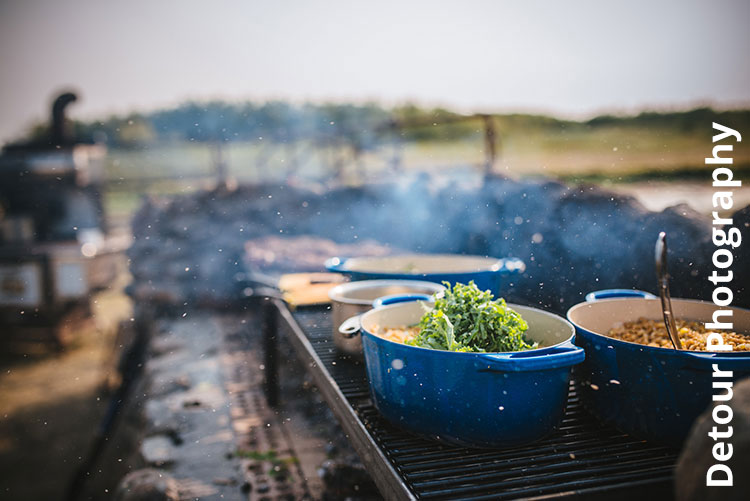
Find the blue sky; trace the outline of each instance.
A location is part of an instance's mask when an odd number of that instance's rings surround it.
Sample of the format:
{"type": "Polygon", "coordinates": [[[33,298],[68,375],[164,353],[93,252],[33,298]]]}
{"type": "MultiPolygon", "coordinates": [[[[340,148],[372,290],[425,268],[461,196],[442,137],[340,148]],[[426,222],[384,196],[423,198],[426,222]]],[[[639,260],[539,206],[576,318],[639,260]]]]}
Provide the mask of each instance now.
{"type": "Polygon", "coordinates": [[[582,117],[605,111],[633,111],[645,108],[681,108],[707,103],[727,107],[750,105],[750,69],[747,56],[750,45],[750,2],[644,1],[603,2],[570,0],[565,2],[464,0],[455,2],[425,1],[277,1],[273,2],[166,0],[117,2],[98,0],[19,1],[0,0],[0,142],[11,138],[36,119],[45,118],[51,95],[60,88],[77,88],[83,100],[71,111],[75,116],[88,118],[118,112],[172,105],[187,99],[206,99],[377,100],[391,105],[409,100],[455,107],[462,110],[535,111],[582,117]]]}

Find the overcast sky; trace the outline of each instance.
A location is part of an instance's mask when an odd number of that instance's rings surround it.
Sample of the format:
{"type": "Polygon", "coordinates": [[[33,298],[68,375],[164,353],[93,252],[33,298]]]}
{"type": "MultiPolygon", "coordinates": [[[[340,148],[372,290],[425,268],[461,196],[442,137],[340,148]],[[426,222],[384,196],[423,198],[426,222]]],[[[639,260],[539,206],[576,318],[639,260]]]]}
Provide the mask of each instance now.
{"type": "Polygon", "coordinates": [[[425,104],[451,105],[462,110],[538,111],[583,117],[604,111],[632,111],[644,108],[682,108],[706,103],[727,107],[750,105],[750,67],[748,63],[750,3],[741,0],[705,1],[516,1],[464,0],[456,2],[392,0],[361,1],[347,0],[322,1],[140,0],[121,1],[97,0],[0,0],[0,142],[17,135],[35,119],[45,118],[53,92],[69,86],[80,91],[81,101],[70,110],[75,117],[90,118],[117,112],[143,110],[172,105],[188,99],[207,99],[378,100],[388,105],[412,100],[425,104]]]}

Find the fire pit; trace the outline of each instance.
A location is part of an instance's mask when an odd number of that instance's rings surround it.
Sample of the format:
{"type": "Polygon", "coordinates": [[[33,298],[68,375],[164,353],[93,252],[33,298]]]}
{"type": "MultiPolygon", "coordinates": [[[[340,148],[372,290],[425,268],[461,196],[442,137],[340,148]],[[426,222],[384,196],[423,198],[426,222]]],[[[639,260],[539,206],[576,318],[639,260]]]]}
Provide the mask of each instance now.
{"type": "MultiPolygon", "coordinates": [[[[423,177],[405,183],[339,188],[321,194],[287,186],[265,185],[179,196],[168,202],[152,201],[145,205],[134,221],[135,244],[129,252],[134,280],[132,291],[137,301],[154,303],[156,299],[184,311],[199,305],[249,307],[247,293],[264,303],[264,382],[268,403],[284,402],[282,367],[287,358],[278,340],[288,340],[337,418],[384,496],[396,498],[429,497],[505,498],[571,494],[631,494],[643,488],[669,497],[676,451],[640,441],[599,423],[580,406],[576,390],[571,386],[561,427],[555,435],[529,446],[493,451],[446,447],[403,432],[387,424],[371,404],[362,362],[340,354],[333,345],[331,318],[325,306],[300,306],[292,312],[279,298],[278,279],[284,272],[322,272],[325,255],[382,255],[396,252],[455,253],[518,257],[527,264],[523,274],[505,284],[501,293],[507,300],[561,313],[594,288],[635,287],[653,290],[653,234],[656,229],[666,229],[674,240],[674,296],[700,296],[708,287],[701,275],[710,267],[710,220],[681,206],[656,213],[647,211],[634,200],[591,187],[570,188],[558,183],[491,178],[473,187],[429,184],[423,177]],[[623,244],[611,246],[612,237],[623,244]]],[[[746,209],[733,215],[740,228],[750,214],[746,209]]],[[[749,261],[738,256],[738,266],[749,261]]],[[[747,301],[741,290],[738,302],[747,301]]]]}

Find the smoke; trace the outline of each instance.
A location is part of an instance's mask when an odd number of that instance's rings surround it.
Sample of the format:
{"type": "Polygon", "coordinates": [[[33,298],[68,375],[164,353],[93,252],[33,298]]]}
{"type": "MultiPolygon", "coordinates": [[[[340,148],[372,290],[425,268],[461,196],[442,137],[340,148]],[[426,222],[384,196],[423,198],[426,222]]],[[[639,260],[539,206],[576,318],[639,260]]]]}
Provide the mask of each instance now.
{"type": "MultiPolygon", "coordinates": [[[[217,191],[178,196],[162,205],[147,202],[134,220],[135,243],[130,251],[135,287],[166,288],[172,296],[214,296],[230,301],[234,295],[233,278],[242,269],[244,241],[268,235],[290,238],[309,234],[346,245],[368,240],[397,249],[431,253],[459,253],[521,258],[526,264],[526,273],[508,285],[503,295],[513,301],[542,306],[560,312],[580,301],[589,291],[607,288],[636,288],[655,292],[654,244],[659,231],[666,231],[669,236],[673,297],[710,298],[706,277],[710,272],[710,221],[684,205],[657,212],[649,212],[634,199],[591,186],[571,187],[552,181],[490,177],[482,184],[463,176],[429,176],[420,174],[390,182],[386,181],[355,187],[340,187],[319,192],[283,185],[244,186],[233,192],[217,191]]],[[[746,246],[739,248],[736,263],[750,263],[746,246]]],[[[747,290],[738,291],[736,304],[750,305],[747,290]]],[[[750,215],[748,210],[737,212],[739,218],[750,215]]]]}

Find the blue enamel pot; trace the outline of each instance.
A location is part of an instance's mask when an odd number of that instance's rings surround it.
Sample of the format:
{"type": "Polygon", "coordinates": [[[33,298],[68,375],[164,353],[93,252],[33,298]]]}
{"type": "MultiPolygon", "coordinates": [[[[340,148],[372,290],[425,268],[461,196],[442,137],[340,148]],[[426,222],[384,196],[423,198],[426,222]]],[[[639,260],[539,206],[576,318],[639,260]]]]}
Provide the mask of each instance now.
{"type": "MultiPolygon", "coordinates": [[[[733,371],[733,379],[750,376],[750,352],[720,352],[679,351],[669,348],[653,347],[606,337],[606,333],[615,325],[644,318],[662,320],[660,300],[651,294],[630,290],[607,290],[589,294],[586,302],[572,307],[567,314],[569,320],[577,329],[577,344],[586,350],[586,361],[576,368],[576,380],[579,386],[579,395],[584,406],[601,420],[631,435],[657,443],[677,447],[682,444],[696,418],[709,406],[713,393],[712,365],[716,364],[720,370],[733,371]]],[[[672,299],[673,310],[677,319],[705,322],[710,320],[717,307],[711,302],[683,299],[672,299]]],[[[732,307],[735,332],[750,333],[750,311],[732,307]]]]}
{"type": "Polygon", "coordinates": [[[553,432],[559,425],[564,414],[568,392],[571,367],[584,359],[584,351],[574,345],[574,327],[560,317],[537,309],[511,305],[529,324],[528,337],[541,345],[540,349],[508,353],[462,353],[419,348],[387,340],[374,334],[376,326],[404,326],[417,324],[431,303],[419,301],[394,304],[380,307],[363,314],[360,319],[364,352],[371,396],[380,413],[394,425],[419,435],[457,445],[486,448],[507,447],[533,442],[553,432]]]}
{"type": "Polygon", "coordinates": [[[496,296],[501,295],[503,283],[513,275],[522,273],[525,269],[524,263],[516,258],[499,259],[490,257],[446,254],[408,254],[394,256],[347,258],[335,257],[326,261],[325,266],[329,271],[343,273],[350,277],[352,281],[383,279],[422,280],[438,283],[448,282],[452,285],[456,283],[468,284],[472,280],[482,290],[489,290],[496,296]]]}

